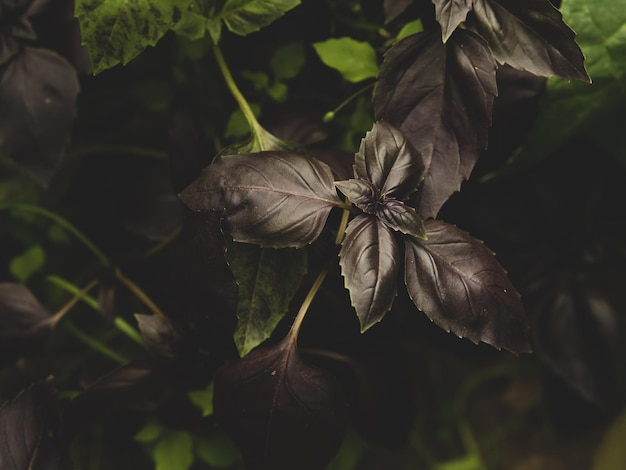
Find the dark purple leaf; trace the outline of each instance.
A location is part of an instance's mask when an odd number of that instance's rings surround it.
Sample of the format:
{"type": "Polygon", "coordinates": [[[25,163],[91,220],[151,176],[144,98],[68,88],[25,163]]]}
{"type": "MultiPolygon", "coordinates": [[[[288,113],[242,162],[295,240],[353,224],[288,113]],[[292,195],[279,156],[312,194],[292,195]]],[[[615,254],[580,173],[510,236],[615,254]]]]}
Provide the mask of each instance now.
{"type": "Polygon", "coordinates": [[[518,293],[491,251],[481,242],[453,226],[439,221],[426,221],[428,240],[421,242],[407,237],[405,247],[405,280],[409,294],[415,305],[440,327],[461,337],[466,337],[475,342],[483,341],[499,349],[504,348],[517,354],[530,351],[527,336],[528,325],[525,312],[518,293]]]}
{"type": "Polygon", "coordinates": [[[434,217],[451,194],[459,189],[462,180],[468,178],[478,158],[480,149],[486,147],[494,98],[497,93],[496,82],[496,64],[485,41],[476,34],[458,29],[446,43],[442,43],[438,31],[419,33],[408,37],[394,45],[385,56],[374,97],[376,119],[384,119],[399,127],[406,137],[423,156],[427,170],[417,208],[420,215],[424,218],[434,217]]]}
{"type": "Polygon", "coordinates": [[[241,449],[249,470],[288,470],[292,469],[319,470],[324,468],[338,449],[344,430],[344,402],[342,393],[332,376],[322,369],[309,365],[302,361],[296,349],[295,341],[289,338],[274,346],[255,350],[245,357],[222,368],[215,377],[214,410],[218,421],[241,449]]]}
{"type": "Polygon", "coordinates": [[[376,213],[377,217],[392,229],[417,238],[422,239],[426,239],[426,232],[423,221],[414,209],[400,201],[390,199],[381,204],[376,213]]]}
{"type": "Polygon", "coordinates": [[[386,197],[393,197],[402,201],[416,190],[417,186],[424,177],[424,166],[421,155],[407,141],[401,131],[383,120],[375,123],[373,127],[362,140],[359,151],[356,155],[354,169],[355,177],[368,180],[378,189],[381,196],[386,197]]]}
{"type": "Polygon", "coordinates": [[[64,148],[68,140],[76,111],[76,99],[79,89],[79,84],[75,70],[65,59],[53,51],[30,47],[23,47],[18,55],[0,69],[0,148],[27,173],[45,187],[54,174],[60,162],[64,148]]]}
{"type": "Polygon", "coordinates": [[[335,185],[344,195],[348,197],[350,201],[362,210],[369,213],[375,213],[375,206],[380,197],[380,192],[370,181],[363,179],[351,179],[343,181],[336,181],[335,185]]]}
{"type": "Polygon", "coordinates": [[[461,23],[465,21],[467,14],[471,11],[473,0],[432,0],[435,6],[436,18],[441,27],[442,33],[442,38],[443,42],[446,42],[459,25],[461,23]]]}
{"type": "Polygon", "coordinates": [[[50,332],[58,320],[53,314],[43,307],[29,289],[22,284],[10,283],[0,283],[0,350],[6,349],[21,352],[43,341],[50,332]]]}
{"type": "Polygon", "coordinates": [[[40,1],[34,2],[31,0],[5,0],[0,2],[0,66],[3,65],[19,52],[21,40],[31,41],[38,38],[29,19],[31,12],[40,1]]]}
{"type": "Polygon", "coordinates": [[[268,151],[259,153],[223,156],[204,170],[200,177],[180,194],[181,199],[191,210],[222,212],[229,231],[235,241],[254,243],[267,247],[301,247],[314,241],[322,231],[331,208],[342,204],[336,193],[332,172],[328,166],[320,161],[290,152],[268,151]]]}
{"type": "Polygon", "coordinates": [[[497,61],[502,64],[506,63],[517,69],[524,70],[540,76],[559,76],[570,79],[590,80],[584,66],[584,56],[575,41],[575,33],[563,22],[561,13],[547,0],[526,0],[522,2],[518,0],[475,0],[473,8],[473,23],[476,30],[488,43],[497,61]]]}
{"type": "Polygon", "coordinates": [[[135,314],[142,337],[149,351],[161,358],[166,359],[174,359],[182,355],[188,348],[188,343],[170,318],[158,315],[135,314]]]}
{"type": "Polygon", "coordinates": [[[350,293],[351,302],[355,309],[363,332],[381,320],[391,307],[397,292],[397,280],[399,272],[398,260],[400,255],[399,249],[392,230],[376,217],[369,215],[359,215],[348,224],[345,236],[340,252],[340,264],[346,287],[350,293]]]}
{"type": "Polygon", "coordinates": [[[44,382],[35,385],[23,391],[13,400],[4,404],[0,409],[0,467],[4,470],[65,470],[69,467],[64,463],[63,452],[59,437],[60,428],[59,407],[50,384],[44,382]]]}

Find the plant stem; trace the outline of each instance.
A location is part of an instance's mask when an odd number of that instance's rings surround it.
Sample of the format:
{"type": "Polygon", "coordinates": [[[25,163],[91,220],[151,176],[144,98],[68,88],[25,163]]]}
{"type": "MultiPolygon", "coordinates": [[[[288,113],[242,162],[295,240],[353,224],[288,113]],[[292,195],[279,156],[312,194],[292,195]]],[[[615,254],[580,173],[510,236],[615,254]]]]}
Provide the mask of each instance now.
{"type": "Polygon", "coordinates": [[[343,211],[342,216],[338,230],[335,240],[335,244],[338,245],[342,243],[345,233],[346,228],[349,220],[350,212],[350,205],[349,201],[347,207],[343,211]]]}
{"type": "Polygon", "coordinates": [[[372,82],[358,90],[343,101],[334,109],[326,113],[323,119],[324,123],[330,122],[334,117],[336,113],[337,113],[346,106],[352,101],[360,95],[369,89],[373,88],[376,82],[372,82]]]}
{"type": "Polygon", "coordinates": [[[300,328],[309,307],[322,284],[328,272],[328,268],[323,268],[318,275],[306,296],[301,306],[291,327],[288,338],[290,342],[296,342],[300,328]]]}
{"type": "MultiPolygon", "coordinates": [[[[74,284],[58,276],[54,275],[48,275],[46,280],[53,284],[70,293],[76,295],[81,293],[81,289],[74,284]]],[[[86,292],[79,298],[82,300],[88,305],[95,310],[99,310],[98,301],[94,298],[86,294],[86,292]]],[[[98,284],[95,280],[91,282],[98,284]]]]}
{"type": "Polygon", "coordinates": [[[59,215],[42,207],[26,203],[1,202],[0,205],[0,209],[10,209],[28,213],[32,213],[43,216],[53,221],[71,233],[88,249],[106,266],[112,265],[110,261],[106,255],[82,232],[66,219],[59,215]]]}
{"type": "Polygon", "coordinates": [[[110,348],[100,341],[92,337],[76,327],[73,323],[66,321],[64,324],[65,328],[76,338],[94,350],[114,361],[120,364],[126,364],[130,360],[110,348]]]}
{"type": "Polygon", "coordinates": [[[166,316],[160,309],[144,291],[133,281],[124,275],[119,269],[115,269],[115,277],[123,284],[140,300],[156,315],[161,316],[166,316]]]}
{"type": "Polygon", "coordinates": [[[125,335],[143,348],[146,348],[146,345],[140,333],[123,318],[118,316],[114,318],[113,322],[116,328],[120,331],[124,333],[125,335]]]}
{"type": "Polygon", "coordinates": [[[249,104],[241,92],[236,84],[219,46],[214,45],[214,55],[227,86],[242,112],[250,127],[253,134],[256,135],[263,129],[258,122],[249,104]]]}
{"type": "Polygon", "coordinates": [[[98,281],[94,280],[89,283],[89,284],[79,291],[75,293],[74,297],[71,298],[53,317],[55,322],[60,320],[64,316],[82,299],[84,298],[89,291],[98,284],[98,281]]]}

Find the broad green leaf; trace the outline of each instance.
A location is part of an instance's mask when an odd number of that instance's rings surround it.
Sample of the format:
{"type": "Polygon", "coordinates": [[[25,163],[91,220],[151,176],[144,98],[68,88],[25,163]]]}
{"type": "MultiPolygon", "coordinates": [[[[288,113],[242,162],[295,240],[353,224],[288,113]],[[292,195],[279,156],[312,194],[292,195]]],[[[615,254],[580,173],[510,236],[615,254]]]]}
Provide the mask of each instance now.
{"type": "MultiPolygon", "coordinates": [[[[249,135],[251,131],[248,122],[240,108],[238,108],[232,112],[228,119],[224,135],[227,138],[241,139],[249,135]]],[[[248,103],[254,114],[258,118],[261,112],[261,107],[256,103],[248,103]]]]}
{"type": "Polygon", "coordinates": [[[496,60],[502,64],[506,63],[517,69],[527,71],[540,76],[559,76],[564,78],[588,81],[589,77],[584,66],[584,56],[575,41],[575,33],[563,22],[561,13],[547,0],[526,0],[522,2],[518,0],[475,0],[473,4],[473,25],[478,33],[487,41],[496,60]]]}
{"type": "Polygon", "coordinates": [[[328,66],[340,72],[344,79],[351,82],[359,82],[366,79],[375,77],[378,73],[378,63],[375,50],[369,43],[355,40],[349,37],[343,37],[341,38],[331,39],[321,42],[314,43],[313,46],[321,60],[328,66]]]}
{"type": "Polygon", "coordinates": [[[376,217],[371,215],[360,215],[349,222],[339,255],[342,274],[345,280],[345,285],[349,292],[352,304],[360,321],[362,333],[381,320],[391,307],[398,291],[396,287],[399,271],[398,261],[400,257],[400,251],[392,231],[376,217]]]}
{"type": "Polygon", "coordinates": [[[270,63],[274,76],[275,80],[285,80],[294,78],[300,73],[306,62],[306,57],[304,45],[299,42],[293,42],[281,46],[276,50],[272,56],[270,63]]]}
{"type": "Polygon", "coordinates": [[[231,468],[241,459],[241,455],[230,438],[223,435],[214,435],[205,437],[197,438],[195,442],[196,446],[196,453],[198,458],[214,468],[231,468]]]}
{"type": "Polygon", "coordinates": [[[515,353],[530,352],[527,335],[528,325],[526,315],[518,293],[491,251],[481,242],[453,226],[440,221],[432,220],[426,222],[428,240],[422,241],[405,237],[405,282],[410,297],[418,309],[423,312],[436,324],[446,331],[471,340],[476,343],[482,341],[499,349],[504,348],[515,353]]]}
{"type": "Polygon", "coordinates": [[[227,252],[227,259],[239,286],[238,306],[237,310],[238,322],[234,337],[235,343],[242,357],[269,337],[278,323],[288,311],[290,301],[297,291],[303,277],[307,272],[307,252],[303,249],[280,249],[266,248],[245,244],[231,244],[227,252]]]}
{"type": "Polygon", "coordinates": [[[45,262],[45,254],[41,245],[37,244],[32,246],[22,253],[12,259],[9,266],[9,270],[14,277],[21,282],[25,282],[34,274],[42,268],[45,262]]]}
{"type": "Polygon", "coordinates": [[[166,430],[156,444],[152,452],[152,457],[156,465],[156,470],[186,470],[190,468],[194,461],[193,444],[193,438],[191,434],[185,431],[173,430],[166,430]]]}
{"type": "Polygon", "coordinates": [[[220,13],[220,17],[231,32],[244,36],[253,32],[257,31],[273,22],[287,12],[300,4],[301,0],[227,0],[223,8],[220,13]]]}
{"type": "Polygon", "coordinates": [[[408,23],[404,25],[398,33],[395,39],[396,42],[401,40],[408,36],[424,31],[423,25],[421,19],[417,19],[408,23]]]}
{"type": "Polygon", "coordinates": [[[192,0],[76,0],[75,15],[79,20],[83,42],[87,47],[91,58],[94,75],[120,63],[125,64],[134,58],[148,46],[155,46],[162,36],[178,22],[192,0]]]}
{"type": "Polygon", "coordinates": [[[155,421],[151,421],[138,431],[133,438],[136,442],[147,443],[155,442],[156,440],[166,432],[166,428],[159,423],[155,421]]]}
{"type": "Polygon", "coordinates": [[[257,153],[221,156],[212,164],[205,168],[200,176],[178,196],[191,210],[208,212],[213,211],[222,213],[226,227],[235,241],[258,244],[265,247],[302,247],[316,240],[324,227],[331,207],[344,205],[337,195],[330,167],[318,160],[288,151],[265,151],[257,153]]]}

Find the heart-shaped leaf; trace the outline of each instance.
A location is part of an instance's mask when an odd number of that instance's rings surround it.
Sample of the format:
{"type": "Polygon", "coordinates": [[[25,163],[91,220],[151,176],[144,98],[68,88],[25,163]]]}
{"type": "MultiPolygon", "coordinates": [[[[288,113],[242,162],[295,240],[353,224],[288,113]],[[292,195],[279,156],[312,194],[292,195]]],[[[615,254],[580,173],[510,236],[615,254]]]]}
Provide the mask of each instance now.
{"type": "Polygon", "coordinates": [[[219,370],[215,378],[214,399],[214,413],[220,423],[242,451],[248,470],[282,470],[292,469],[317,470],[325,468],[339,446],[344,430],[344,403],[342,393],[332,376],[323,370],[303,362],[296,349],[295,341],[290,336],[275,346],[257,349],[242,359],[232,363],[219,370]]]}
{"type": "Polygon", "coordinates": [[[427,169],[418,204],[418,213],[424,218],[434,217],[451,194],[459,189],[462,180],[468,178],[478,158],[480,149],[486,147],[494,97],[497,93],[496,80],[496,64],[486,42],[476,34],[458,29],[444,45],[438,31],[424,32],[410,36],[395,44],[385,56],[374,97],[376,119],[384,119],[399,127],[406,137],[423,156],[427,169]]]}
{"type": "Polygon", "coordinates": [[[202,172],[201,176],[180,194],[181,200],[194,211],[222,211],[229,231],[235,241],[254,243],[267,247],[301,247],[314,241],[322,231],[331,208],[342,205],[335,189],[332,172],[327,165],[315,159],[289,152],[268,151],[251,154],[222,156],[202,172]]]}
{"type": "Polygon", "coordinates": [[[397,280],[399,272],[398,260],[400,255],[399,248],[392,231],[377,217],[369,215],[359,215],[351,221],[348,225],[340,253],[340,264],[346,287],[349,291],[352,304],[360,321],[362,331],[366,330],[381,320],[391,307],[397,292],[397,280]]]}
{"type": "Polygon", "coordinates": [[[491,251],[481,242],[453,226],[440,221],[426,221],[428,240],[421,242],[406,237],[405,250],[405,281],[409,294],[415,305],[440,327],[461,337],[466,337],[475,342],[483,341],[499,349],[504,348],[515,353],[530,352],[527,336],[528,326],[526,316],[518,293],[491,251]]]}
{"type": "Polygon", "coordinates": [[[47,186],[61,161],[62,153],[69,137],[76,110],[76,99],[79,89],[79,84],[76,71],[63,57],[50,50],[25,46],[3,69],[0,76],[0,148],[10,157],[27,173],[43,186],[47,186]]]}
{"type": "Polygon", "coordinates": [[[471,12],[473,0],[432,0],[435,6],[436,18],[441,27],[442,33],[442,39],[444,43],[448,40],[451,35],[459,25],[460,23],[464,22],[470,10],[471,12]]]}
{"type": "Polygon", "coordinates": [[[50,384],[44,382],[35,385],[23,391],[13,400],[4,404],[0,409],[0,467],[4,470],[61,470],[67,468],[59,438],[60,425],[59,420],[59,407],[50,384]]]}
{"type": "Polygon", "coordinates": [[[298,290],[301,280],[307,272],[307,250],[262,248],[253,245],[232,243],[228,248],[227,257],[231,269],[237,281],[239,289],[237,312],[237,328],[233,336],[240,355],[244,356],[270,336],[278,323],[288,311],[290,301],[298,290]]]}
{"type": "Polygon", "coordinates": [[[522,2],[518,0],[475,0],[473,8],[474,27],[479,34],[487,40],[495,58],[500,63],[506,63],[517,69],[524,70],[540,76],[559,76],[570,79],[590,80],[584,66],[584,56],[575,41],[575,33],[563,22],[561,13],[547,0],[526,0],[522,2]]]}
{"type": "Polygon", "coordinates": [[[416,190],[417,186],[424,177],[424,166],[421,155],[407,141],[403,133],[387,122],[380,121],[375,123],[373,127],[362,140],[359,151],[355,157],[354,171],[356,177],[370,181],[379,191],[381,195],[403,200],[416,190]]]}

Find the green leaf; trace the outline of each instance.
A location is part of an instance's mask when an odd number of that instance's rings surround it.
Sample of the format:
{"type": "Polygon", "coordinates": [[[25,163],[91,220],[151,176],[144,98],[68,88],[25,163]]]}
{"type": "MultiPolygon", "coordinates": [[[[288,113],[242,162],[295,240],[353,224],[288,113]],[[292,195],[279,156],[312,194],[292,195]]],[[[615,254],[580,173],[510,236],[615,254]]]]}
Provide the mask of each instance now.
{"type": "Polygon", "coordinates": [[[241,356],[244,356],[269,337],[278,323],[288,311],[290,301],[297,291],[301,281],[307,270],[307,251],[300,249],[284,249],[262,248],[246,244],[233,244],[228,248],[227,257],[232,271],[239,285],[238,316],[238,325],[233,337],[241,356]]]}
{"type": "Polygon", "coordinates": [[[396,42],[409,36],[423,31],[424,30],[423,25],[421,19],[417,19],[408,23],[404,25],[398,33],[395,39],[396,42]]]}
{"type": "Polygon", "coordinates": [[[12,275],[18,280],[22,282],[26,281],[34,274],[42,268],[45,262],[45,254],[42,247],[38,244],[32,246],[22,253],[11,260],[9,268],[12,275]]]}
{"type": "Polygon", "coordinates": [[[626,0],[595,0],[591,3],[587,0],[564,0],[561,9],[564,19],[577,33],[576,40],[581,47],[586,57],[586,66],[593,80],[605,77],[621,78],[626,72],[626,0]]]}
{"type": "Polygon", "coordinates": [[[626,440],[626,411],[622,411],[609,428],[598,447],[595,454],[593,462],[592,470],[610,470],[622,468],[626,468],[626,447],[623,445],[626,440]]]}
{"type": "Polygon", "coordinates": [[[213,414],[213,382],[211,382],[208,387],[204,390],[196,390],[188,392],[188,397],[193,404],[199,408],[202,412],[203,417],[209,416],[213,414]]]}
{"type": "Polygon", "coordinates": [[[223,435],[215,435],[196,439],[196,451],[198,458],[214,468],[230,468],[242,458],[238,450],[230,439],[223,435]]]}
{"type": "MultiPolygon", "coordinates": [[[[240,139],[250,135],[250,127],[241,109],[237,108],[230,116],[227,122],[224,137],[229,138],[240,139]]],[[[255,103],[248,103],[257,119],[261,113],[261,109],[259,105],[255,103]]]]}
{"type": "Polygon", "coordinates": [[[168,30],[178,22],[192,0],[76,0],[75,15],[79,19],[83,42],[87,47],[92,63],[94,75],[119,63],[126,64],[140,53],[148,46],[154,46],[168,30]]]}
{"type": "Polygon", "coordinates": [[[243,36],[257,31],[270,24],[288,11],[300,4],[300,0],[227,0],[220,14],[220,16],[230,31],[243,36]]]}
{"type": "Polygon", "coordinates": [[[332,39],[321,42],[314,43],[313,46],[322,61],[328,66],[339,71],[345,80],[352,82],[358,82],[366,79],[375,77],[378,73],[378,64],[375,50],[369,43],[358,41],[348,37],[332,39]]]}
{"type": "Polygon", "coordinates": [[[148,422],[134,437],[134,441],[144,443],[149,443],[154,442],[165,432],[165,428],[160,424],[156,422],[148,422]]]}
{"type": "Polygon", "coordinates": [[[304,45],[299,42],[294,42],[283,45],[276,50],[271,59],[270,63],[274,76],[275,80],[285,80],[294,78],[300,73],[306,62],[306,57],[304,45]]]}
{"type": "Polygon", "coordinates": [[[175,430],[167,430],[164,435],[160,438],[153,451],[152,457],[156,465],[156,470],[186,470],[190,468],[193,463],[194,458],[193,447],[193,436],[187,432],[175,430]]]}

